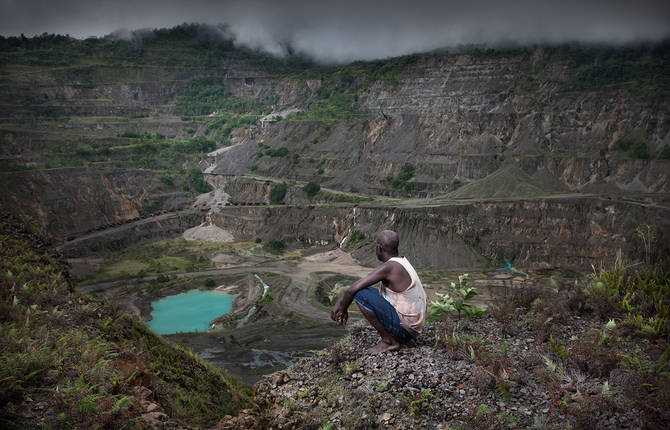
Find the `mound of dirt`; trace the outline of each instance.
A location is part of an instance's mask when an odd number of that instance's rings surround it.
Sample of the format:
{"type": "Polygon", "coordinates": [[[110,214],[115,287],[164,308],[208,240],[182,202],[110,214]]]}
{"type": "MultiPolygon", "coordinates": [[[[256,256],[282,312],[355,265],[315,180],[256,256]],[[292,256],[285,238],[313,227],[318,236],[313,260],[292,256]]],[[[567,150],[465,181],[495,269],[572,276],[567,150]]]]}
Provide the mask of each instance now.
{"type": "Polygon", "coordinates": [[[516,164],[510,164],[497,170],[484,178],[471,182],[448,194],[449,197],[456,199],[491,198],[515,198],[540,196],[555,192],[567,191],[567,188],[559,181],[544,170],[538,170],[532,175],[528,174],[520,167],[516,164]]]}
{"type": "Polygon", "coordinates": [[[184,231],[183,236],[184,240],[194,241],[198,240],[212,242],[231,242],[234,238],[232,234],[212,224],[204,223],[200,225],[184,231]]]}
{"type": "Polygon", "coordinates": [[[320,253],[305,257],[305,260],[316,263],[328,263],[339,264],[358,265],[359,263],[349,254],[338,248],[336,249],[320,253]]]}

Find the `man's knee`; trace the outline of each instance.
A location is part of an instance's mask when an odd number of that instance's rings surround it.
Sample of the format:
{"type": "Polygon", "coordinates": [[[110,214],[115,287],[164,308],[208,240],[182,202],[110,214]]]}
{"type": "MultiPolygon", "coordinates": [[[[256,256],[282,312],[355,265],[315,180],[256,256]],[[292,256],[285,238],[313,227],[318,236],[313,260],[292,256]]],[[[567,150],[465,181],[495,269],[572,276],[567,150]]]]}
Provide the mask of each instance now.
{"type": "Polygon", "coordinates": [[[374,313],[374,304],[375,296],[379,296],[379,293],[372,287],[368,287],[358,291],[354,298],[357,304],[374,313]]]}

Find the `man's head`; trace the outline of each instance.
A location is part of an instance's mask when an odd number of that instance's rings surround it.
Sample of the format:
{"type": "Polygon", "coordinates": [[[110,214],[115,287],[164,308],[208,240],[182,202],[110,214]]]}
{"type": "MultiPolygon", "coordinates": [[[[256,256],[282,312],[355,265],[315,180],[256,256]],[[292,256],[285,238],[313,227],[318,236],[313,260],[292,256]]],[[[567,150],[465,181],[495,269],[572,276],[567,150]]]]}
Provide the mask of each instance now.
{"type": "Polygon", "coordinates": [[[398,235],[393,231],[389,230],[385,230],[380,232],[376,240],[376,252],[377,258],[381,261],[386,261],[388,258],[398,256],[398,248],[399,242],[398,235]]]}

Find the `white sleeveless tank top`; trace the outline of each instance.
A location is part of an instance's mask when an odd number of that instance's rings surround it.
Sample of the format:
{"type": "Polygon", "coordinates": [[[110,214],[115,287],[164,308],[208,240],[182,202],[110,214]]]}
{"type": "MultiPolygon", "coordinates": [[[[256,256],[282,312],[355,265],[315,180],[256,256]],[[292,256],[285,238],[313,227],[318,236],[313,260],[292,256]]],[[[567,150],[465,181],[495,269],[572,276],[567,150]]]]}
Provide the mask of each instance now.
{"type": "Polygon", "coordinates": [[[420,280],[414,268],[405,257],[392,257],[387,261],[393,261],[402,265],[409,275],[411,279],[411,284],[405,291],[398,293],[386,288],[382,284],[381,289],[382,294],[394,307],[399,316],[402,326],[411,334],[415,336],[421,333],[425,323],[426,311],[426,295],[420,280]]]}

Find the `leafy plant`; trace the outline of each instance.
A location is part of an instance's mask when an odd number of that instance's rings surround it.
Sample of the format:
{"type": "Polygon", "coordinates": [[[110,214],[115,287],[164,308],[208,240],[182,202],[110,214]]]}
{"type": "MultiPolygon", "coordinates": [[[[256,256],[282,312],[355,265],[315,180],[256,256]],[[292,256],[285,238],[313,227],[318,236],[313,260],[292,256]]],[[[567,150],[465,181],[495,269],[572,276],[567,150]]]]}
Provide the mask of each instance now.
{"type": "Polygon", "coordinates": [[[468,274],[459,275],[459,283],[458,287],[454,282],[451,282],[451,293],[436,293],[438,300],[432,302],[428,309],[431,321],[442,321],[447,316],[457,311],[459,320],[462,312],[467,316],[471,317],[475,316],[485,311],[485,309],[470,304],[466,302],[478,294],[475,288],[469,286],[468,274]]]}
{"type": "Polygon", "coordinates": [[[416,413],[425,408],[434,409],[434,407],[430,400],[434,397],[434,395],[429,388],[423,388],[420,393],[410,400],[409,409],[410,415],[416,415],[416,413]]]}
{"type": "Polygon", "coordinates": [[[612,270],[601,269],[589,276],[594,280],[594,284],[586,290],[588,294],[599,294],[604,295],[615,301],[619,308],[627,314],[626,320],[645,334],[665,336],[670,332],[670,307],[666,306],[670,299],[670,279],[662,267],[652,267],[636,271],[630,271],[619,258],[612,270]]]}

